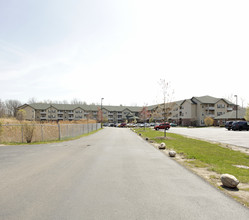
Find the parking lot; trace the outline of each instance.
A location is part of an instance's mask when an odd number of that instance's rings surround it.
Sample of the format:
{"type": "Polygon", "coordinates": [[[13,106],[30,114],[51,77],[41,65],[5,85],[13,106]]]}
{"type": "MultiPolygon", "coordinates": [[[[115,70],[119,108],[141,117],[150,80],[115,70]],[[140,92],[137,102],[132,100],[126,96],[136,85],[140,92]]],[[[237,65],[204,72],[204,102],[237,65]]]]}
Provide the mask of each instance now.
{"type": "Polygon", "coordinates": [[[249,148],[249,131],[228,131],[227,129],[218,127],[202,128],[188,128],[172,127],[166,132],[179,134],[183,135],[200,139],[211,141],[228,144],[238,146],[249,148]]]}

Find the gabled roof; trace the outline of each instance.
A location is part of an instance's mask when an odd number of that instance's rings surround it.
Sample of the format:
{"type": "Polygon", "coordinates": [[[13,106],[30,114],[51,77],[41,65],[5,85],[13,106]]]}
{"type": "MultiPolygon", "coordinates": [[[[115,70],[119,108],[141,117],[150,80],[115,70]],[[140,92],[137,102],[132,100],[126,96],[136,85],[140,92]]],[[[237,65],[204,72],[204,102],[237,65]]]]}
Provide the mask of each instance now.
{"type": "MultiPolygon", "coordinates": [[[[66,104],[56,104],[50,103],[52,104],[42,103],[35,103],[31,104],[25,104],[19,107],[20,108],[24,107],[25,106],[29,106],[37,110],[45,110],[51,107],[53,107],[57,109],[58,110],[66,111],[67,110],[71,111],[75,109],[80,108],[86,111],[97,111],[102,107],[99,105],[88,105],[66,104]]],[[[119,111],[121,112],[125,110],[126,109],[132,112],[137,112],[141,111],[142,107],[126,106],[104,106],[103,104],[102,108],[107,110],[108,111],[119,111]]]]}
{"type": "Polygon", "coordinates": [[[193,104],[193,101],[190,99],[184,99],[186,100],[181,100],[176,102],[177,105],[179,106],[185,103],[186,102],[191,103],[189,104],[193,104]]]}
{"type": "Polygon", "coordinates": [[[221,100],[222,100],[228,104],[230,105],[234,105],[233,103],[223,98],[216,98],[211,96],[207,96],[195,97],[195,96],[190,99],[194,102],[195,102],[195,100],[199,101],[200,103],[207,104],[214,104],[221,100]]]}
{"type": "MultiPolygon", "coordinates": [[[[225,114],[215,117],[215,119],[220,120],[222,120],[226,119],[228,120],[231,119],[229,120],[234,119],[232,120],[236,119],[236,110],[233,110],[233,111],[225,113],[225,114]]],[[[246,109],[238,109],[237,115],[237,119],[244,119],[246,113],[246,109]]]]}
{"type": "Polygon", "coordinates": [[[219,100],[221,99],[209,96],[202,96],[200,97],[192,97],[191,101],[192,100],[195,99],[201,103],[214,104],[219,100]]]}
{"type": "Polygon", "coordinates": [[[30,104],[26,104],[26,105],[31,107],[35,109],[44,110],[50,107],[51,105],[52,104],[40,103],[34,103],[30,104]]]}

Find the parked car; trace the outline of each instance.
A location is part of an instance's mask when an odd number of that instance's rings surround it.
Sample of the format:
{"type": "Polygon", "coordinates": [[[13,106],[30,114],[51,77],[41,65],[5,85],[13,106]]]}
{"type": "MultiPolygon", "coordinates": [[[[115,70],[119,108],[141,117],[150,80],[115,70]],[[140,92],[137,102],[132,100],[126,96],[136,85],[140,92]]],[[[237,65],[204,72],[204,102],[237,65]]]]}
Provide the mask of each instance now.
{"type": "Polygon", "coordinates": [[[232,125],[231,129],[234,131],[237,130],[241,131],[242,130],[247,130],[248,132],[249,128],[249,122],[245,121],[237,121],[239,122],[234,122],[232,125]]]}
{"type": "Polygon", "coordinates": [[[234,121],[227,121],[225,125],[225,128],[229,130],[231,130],[231,129],[233,122],[234,121]]]}
{"type": "Polygon", "coordinates": [[[172,127],[176,127],[178,125],[174,123],[170,123],[171,128],[172,127]]]}
{"type": "Polygon", "coordinates": [[[126,123],[122,123],[118,126],[121,127],[126,127],[126,123]]]}
{"type": "Polygon", "coordinates": [[[150,124],[149,123],[145,123],[145,127],[150,127],[150,124]]]}
{"type": "Polygon", "coordinates": [[[170,127],[170,125],[167,121],[166,123],[162,123],[158,125],[155,125],[154,129],[157,130],[162,129],[166,129],[167,131],[170,127]]]}

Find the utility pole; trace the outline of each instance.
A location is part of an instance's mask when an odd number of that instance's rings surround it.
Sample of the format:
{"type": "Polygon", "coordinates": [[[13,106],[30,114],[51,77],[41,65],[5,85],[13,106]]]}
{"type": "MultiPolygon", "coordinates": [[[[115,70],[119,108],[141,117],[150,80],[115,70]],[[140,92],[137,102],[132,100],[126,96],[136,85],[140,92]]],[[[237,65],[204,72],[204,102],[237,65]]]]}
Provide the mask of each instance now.
{"type": "Polygon", "coordinates": [[[101,98],[101,129],[103,126],[102,124],[103,118],[102,105],[102,100],[103,102],[104,98],[101,98]]]}

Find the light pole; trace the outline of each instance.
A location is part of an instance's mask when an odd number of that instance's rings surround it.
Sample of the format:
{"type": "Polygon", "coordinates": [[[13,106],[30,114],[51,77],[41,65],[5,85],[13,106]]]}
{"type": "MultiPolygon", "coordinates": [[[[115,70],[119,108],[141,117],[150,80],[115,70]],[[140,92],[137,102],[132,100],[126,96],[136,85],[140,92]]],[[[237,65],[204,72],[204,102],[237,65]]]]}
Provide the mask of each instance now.
{"type": "Polygon", "coordinates": [[[238,114],[238,96],[236,95],[233,96],[236,97],[236,120],[237,122],[238,114]]]}
{"type": "Polygon", "coordinates": [[[105,98],[101,98],[101,129],[103,127],[102,124],[103,113],[102,110],[102,102],[104,99],[105,98]]]}

